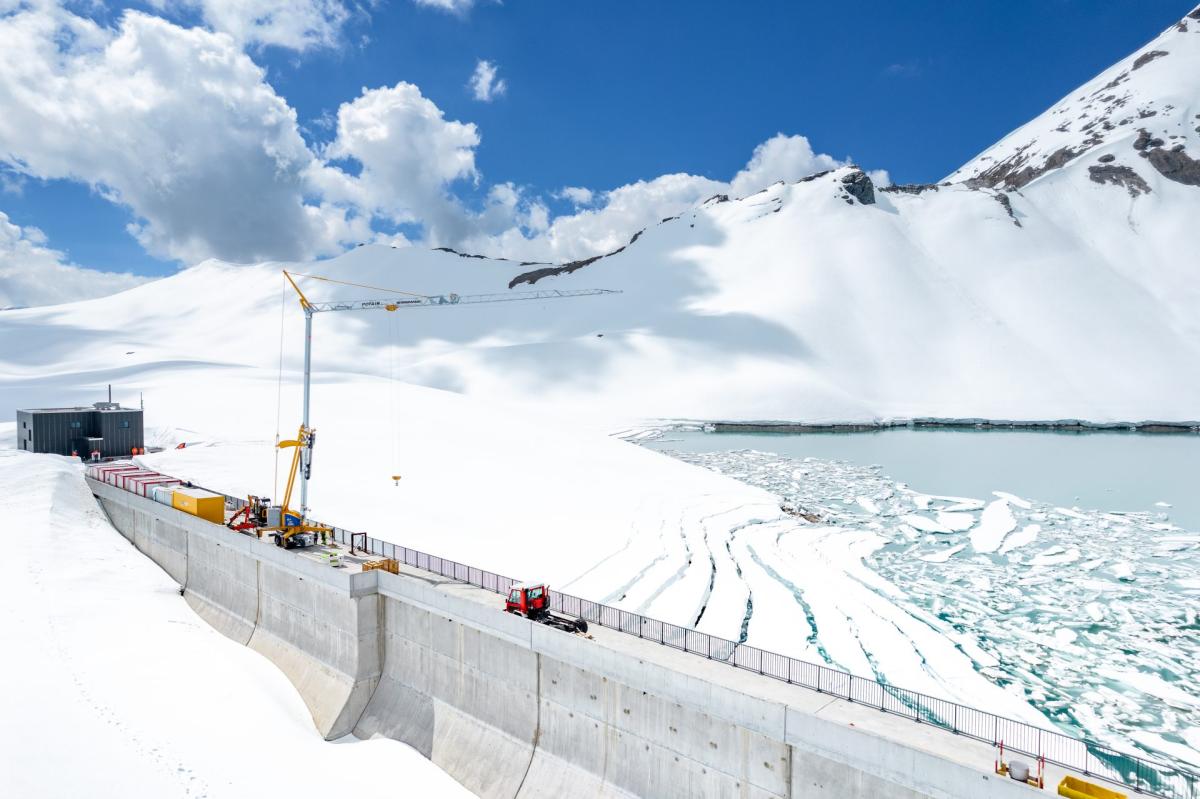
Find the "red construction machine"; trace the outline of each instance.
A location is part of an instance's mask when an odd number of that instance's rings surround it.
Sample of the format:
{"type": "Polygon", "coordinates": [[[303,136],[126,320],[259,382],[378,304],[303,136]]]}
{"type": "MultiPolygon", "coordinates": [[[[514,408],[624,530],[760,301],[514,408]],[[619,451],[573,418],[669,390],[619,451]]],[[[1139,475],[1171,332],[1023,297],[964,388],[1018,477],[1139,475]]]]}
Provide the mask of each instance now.
{"type": "Polygon", "coordinates": [[[241,532],[256,532],[267,525],[267,509],[270,505],[270,500],[251,495],[248,498],[248,503],[235,513],[226,524],[230,529],[241,532]]]}
{"type": "Polygon", "coordinates": [[[514,585],[507,596],[505,608],[506,612],[515,613],[526,617],[532,620],[570,632],[588,633],[588,622],[582,618],[573,619],[555,613],[550,610],[550,596],[548,587],[543,583],[514,585]]]}

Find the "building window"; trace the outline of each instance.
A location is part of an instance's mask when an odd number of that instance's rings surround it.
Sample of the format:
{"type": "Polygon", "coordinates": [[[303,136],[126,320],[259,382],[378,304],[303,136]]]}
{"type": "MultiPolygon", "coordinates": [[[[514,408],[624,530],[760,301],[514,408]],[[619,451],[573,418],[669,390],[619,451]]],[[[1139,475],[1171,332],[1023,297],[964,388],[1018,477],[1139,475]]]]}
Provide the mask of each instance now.
{"type": "Polygon", "coordinates": [[[120,426],[123,428],[129,428],[131,423],[127,420],[122,420],[120,426]]]}
{"type": "Polygon", "coordinates": [[[71,421],[70,425],[72,429],[80,429],[81,427],[81,422],[79,421],[71,421]]]}

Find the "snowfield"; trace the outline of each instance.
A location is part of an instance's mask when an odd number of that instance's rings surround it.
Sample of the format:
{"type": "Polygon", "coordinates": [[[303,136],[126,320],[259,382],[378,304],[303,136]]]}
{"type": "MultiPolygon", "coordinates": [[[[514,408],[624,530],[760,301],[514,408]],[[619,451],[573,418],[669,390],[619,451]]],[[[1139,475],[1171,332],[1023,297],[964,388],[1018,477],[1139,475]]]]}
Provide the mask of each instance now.
{"type": "Polygon", "coordinates": [[[0,713],[8,722],[0,730],[0,785],[12,797],[225,797],[266,796],[327,797],[350,792],[357,796],[395,797],[398,778],[415,796],[473,796],[409,746],[387,739],[360,741],[351,737],[329,743],[321,739],[300,696],[279,670],[260,655],[223,637],[192,612],[179,594],[178,585],[111,528],[83,480],[81,465],[66,458],[0,451],[0,508],[13,538],[0,568],[0,601],[9,610],[0,616],[0,632],[8,653],[0,664],[0,713]]]}
{"type": "MultiPolygon", "coordinates": [[[[993,712],[1200,764],[1194,642],[1197,542],[1148,518],[1113,519],[1009,495],[957,498],[922,495],[857,466],[744,458],[691,465],[607,435],[666,419],[866,420],[913,416],[1115,420],[1200,420],[1200,280],[1192,242],[1200,196],[1183,159],[1200,157],[1200,20],[1189,20],[1096,80],[938,186],[880,188],[851,167],[733,199],[720,197],[644,231],[621,252],[564,270],[446,252],[366,246],[317,265],[208,263],[107,298],[0,313],[0,417],[16,409],[98,401],[107,382],[127,406],[144,397],[151,444],[169,448],[141,459],[150,467],[226,492],[280,495],[274,440],[298,425],[302,315],[280,269],[436,295],[601,287],[624,293],[578,299],[318,315],[314,342],[313,423],[318,433],[310,504],[315,518],[374,536],[772,650],[823,662],[993,712]],[[1079,102],[1109,109],[1091,129],[1066,131],[1096,141],[1064,161],[1059,129],[1079,102]],[[1096,646],[1123,653],[1097,686],[1080,645],[1089,635],[1096,646]],[[839,509],[813,522],[780,509],[786,497],[839,509]],[[1171,586],[1175,610],[1160,613],[1164,586],[1171,586]]],[[[61,460],[4,455],[0,469],[18,494],[0,498],[31,527],[96,558],[49,567],[39,553],[20,546],[5,564],[7,606],[31,609],[5,621],[47,653],[78,647],[103,666],[90,678],[71,657],[8,661],[10,681],[46,687],[6,698],[14,714],[36,720],[53,689],[35,669],[86,698],[61,710],[79,722],[3,744],[35,763],[35,743],[98,732],[109,717],[129,726],[132,754],[171,794],[185,767],[218,794],[223,783],[211,765],[227,746],[251,774],[250,737],[322,748],[295,695],[255,656],[202,629],[155,567],[107,536],[61,460]],[[174,706],[162,697],[183,676],[196,686],[174,706]],[[183,673],[160,659],[172,650],[188,652],[183,673]],[[158,629],[154,653],[139,632],[158,629]],[[197,738],[167,749],[172,734],[197,738]],[[201,687],[227,692],[201,702],[201,687]]],[[[313,301],[386,297],[386,292],[302,280],[313,301]]],[[[349,760],[386,743],[320,749],[349,760]]],[[[322,778],[306,768],[303,790],[322,778]]]]}

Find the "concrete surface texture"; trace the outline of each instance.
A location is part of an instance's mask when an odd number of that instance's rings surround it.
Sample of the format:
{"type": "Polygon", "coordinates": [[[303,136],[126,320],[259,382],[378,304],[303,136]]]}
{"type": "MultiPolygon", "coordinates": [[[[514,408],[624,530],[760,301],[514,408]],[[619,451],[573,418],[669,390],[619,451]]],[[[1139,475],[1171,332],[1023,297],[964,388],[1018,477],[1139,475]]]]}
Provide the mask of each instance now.
{"type": "MultiPolygon", "coordinates": [[[[179,582],[190,605],[217,630],[265,655],[288,676],[307,704],[317,728],[326,738],[386,736],[411,745],[482,797],[893,797],[934,799],[1028,797],[1037,790],[992,774],[993,747],[610,630],[594,628],[588,637],[565,633],[503,612],[497,595],[407,567],[399,574],[336,568],[115,488],[88,481],[117,530],[179,582]]],[[[1063,771],[1051,769],[1046,785],[1056,784],[1063,771]]]]}

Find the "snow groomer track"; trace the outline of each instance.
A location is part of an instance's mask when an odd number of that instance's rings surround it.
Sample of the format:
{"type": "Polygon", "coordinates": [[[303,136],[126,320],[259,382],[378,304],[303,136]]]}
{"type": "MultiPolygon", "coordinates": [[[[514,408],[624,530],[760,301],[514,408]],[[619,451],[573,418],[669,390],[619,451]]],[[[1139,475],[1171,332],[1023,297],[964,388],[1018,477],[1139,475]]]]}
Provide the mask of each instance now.
{"type": "MultiPolygon", "coordinates": [[[[1200,778],[1190,773],[993,715],[555,592],[554,608],[592,623],[591,638],[566,633],[505,613],[495,592],[506,592],[514,579],[370,538],[369,551],[403,563],[399,574],[363,569],[354,560],[335,570],[311,555],[285,550],[109,484],[87,480],[119,532],[179,582],[190,605],[216,629],[266,656],[288,676],[304,699],[322,736],[386,736],[412,745],[471,790],[484,797],[557,796],[954,797],[1016,797],[1036,790],[991,772],[1001,740],[1007,756],[1046,757],[1048,791],[1069,771],[1100,776],[1139,792],[1174,799],[1200,797],[1200,778]]],[[[336,529],[340,543],[350,544],[349,532],[336,529]]],[[[231,509],[242,502],[227,496],[231,509]]]]}

